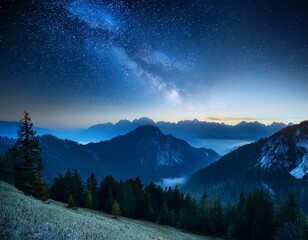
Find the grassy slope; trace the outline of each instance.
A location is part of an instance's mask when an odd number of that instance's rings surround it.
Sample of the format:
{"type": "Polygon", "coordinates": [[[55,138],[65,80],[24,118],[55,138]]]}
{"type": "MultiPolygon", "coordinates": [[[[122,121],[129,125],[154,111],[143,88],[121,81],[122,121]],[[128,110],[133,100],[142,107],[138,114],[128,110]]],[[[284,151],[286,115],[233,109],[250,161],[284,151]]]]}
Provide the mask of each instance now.
{"type": "Polygon", "coordinates": [[[48,204],[24,195],[11,185],[0,181],[0,239],[8,239],[12,240],[16,239],[75,239],[123,239],[127,240],[132,239],[138,239],[142,240],[151,239],[199,239],[210,240],[211,238],[184,233],[174,228],[162,226],[148,222],[132,220],[126,218],[114,219],[111,215],[85,209],[72,210],[66,208],[64,204],[52,201],[48,204]]]}

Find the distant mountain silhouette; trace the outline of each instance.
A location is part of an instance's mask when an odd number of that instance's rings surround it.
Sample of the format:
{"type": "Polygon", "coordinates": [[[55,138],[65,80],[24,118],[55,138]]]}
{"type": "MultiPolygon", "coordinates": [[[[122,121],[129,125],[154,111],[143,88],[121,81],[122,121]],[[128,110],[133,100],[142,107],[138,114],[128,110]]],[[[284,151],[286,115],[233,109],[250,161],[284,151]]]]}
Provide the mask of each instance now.
{"type": "Polygon", "coordinates": [[[193,148],[186,142],[176,138],[171,135],[166,135],[161,132],[159,128],[151,125],[146,125],[137,128],[125,135],[116,137],[108,141],[104,141],[97,143],[91,143],[86,145],[82,145],[70,140],[62,140],[51,135],[45,135],[41,137],[42,156],[44,164],[45,174],[46,179],[50,182],[57,174],[65,172],[68,168],[72,169],[77,169],[84,180],[93,172],[101,179],[105,176],[110,174],[117,178],[125,179],[138,176],[146,183],[159,181],[164,178],[173,178],[186,177],[201,167],[206,166],[219,158],[218,154],[213,150],[202,148],[193,148]]]}
{"type": "MultiPolygon", "coordinates": [[[[107,123],[94,125],[86,129],[73,131],[54,131],[42,128],[36,128],[37,133],[40,135],[47,134],[51,134],[60,138],[73,140],[81,143],[96,142],[113,138],[119,135],[123,135],[135,129],[136,127],[148,124],[154,125],[159,128],[165,133],[174,135],[174,136],[190,142],[191,139],[226,139],[228,140],[233,139],[254,141],[269,136],[287,126],[282,123],[274,123],[270,125],[266,125],[256,122],[246,123],[248,122],[242,122],[234,126],[228,125],[221,123],[213,123],[196,120],[192,120],[181,121],[174,123],[160,121],[155,123],[152,119],[147,118],[136,119],[131,122],[127,120],[121,120],[115,124],[107,123]]],[[[18,122],[0,122],[0,136],[12,137],[16,137],[16,133],[18,126],[18,122]]]]}

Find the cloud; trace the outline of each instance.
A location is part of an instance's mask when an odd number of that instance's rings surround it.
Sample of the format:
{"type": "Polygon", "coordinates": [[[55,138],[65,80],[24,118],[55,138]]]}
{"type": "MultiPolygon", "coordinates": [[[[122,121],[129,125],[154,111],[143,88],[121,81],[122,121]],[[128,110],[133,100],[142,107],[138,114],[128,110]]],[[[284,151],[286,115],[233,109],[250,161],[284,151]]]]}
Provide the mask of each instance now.
{"type": "Polygon", "coordinates": [[[178,178],[165,178],[161,179],[159,182],[155,183],[159,185],[163,188],[170,187],[172,187],[178,186],[184,184],[187,180],[187,178],[185,177],[182,177],[178,178]]]}

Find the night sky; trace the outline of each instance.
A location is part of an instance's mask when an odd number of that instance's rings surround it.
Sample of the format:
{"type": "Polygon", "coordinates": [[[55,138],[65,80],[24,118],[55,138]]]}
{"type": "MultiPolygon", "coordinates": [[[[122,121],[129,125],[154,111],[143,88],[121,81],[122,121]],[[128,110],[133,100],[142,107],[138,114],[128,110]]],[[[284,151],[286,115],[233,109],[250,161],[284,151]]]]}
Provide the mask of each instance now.
{"type": "Polygon", "coordinates": [[[37,1],[1,0],[0,8],[0,120],[19,120],[24,110],[29,111],[35,123],[44,127],[72,128],[85,127],[96,123],[115,122],[124,118],[131,120],[145,116],[150,117],[155,120],[174,121],[197,118],[201,120],[235,123],[243,120],[270,123],[274,121],[291,122],[295,123],[308,118],[308,2],[304,0],[233,0],[188,0],[43,0],[37,1]]]}

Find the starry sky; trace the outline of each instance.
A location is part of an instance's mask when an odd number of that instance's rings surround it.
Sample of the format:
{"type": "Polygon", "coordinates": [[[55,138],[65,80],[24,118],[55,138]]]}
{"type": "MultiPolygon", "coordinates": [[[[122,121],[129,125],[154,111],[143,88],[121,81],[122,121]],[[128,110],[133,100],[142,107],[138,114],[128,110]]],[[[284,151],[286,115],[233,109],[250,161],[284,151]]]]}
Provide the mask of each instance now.
{"type": "Polygon", "coordinates": [[[147,116],[155,120],[174,121],[197,118],[201,120],[223,122],[233,124],[243,120],[270,123],[274,121],[295,123],[308,118],[308,2],[302,0],[140,0],[0,0],[0,120],[18,120],[26,108],[37,125],[59,128],[77,128],[105,122],[116,122],[121,119],[132,119],[147,116]]]}

